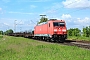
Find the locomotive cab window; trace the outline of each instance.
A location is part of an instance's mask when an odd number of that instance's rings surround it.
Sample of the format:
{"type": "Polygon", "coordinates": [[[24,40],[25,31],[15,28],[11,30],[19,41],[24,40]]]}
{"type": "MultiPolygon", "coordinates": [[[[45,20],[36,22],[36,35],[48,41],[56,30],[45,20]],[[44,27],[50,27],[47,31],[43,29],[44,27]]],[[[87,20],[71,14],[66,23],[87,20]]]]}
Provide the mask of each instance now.
{"type": "Polygon", "coordinates": [[[65,26],[65,23],[63,22],[53,22],[53,26],[65,26]]]}
{"type": "Polygon", "coordinates": [[[49,22],[49,26],[50,28],[50,24],[49,22]]]}

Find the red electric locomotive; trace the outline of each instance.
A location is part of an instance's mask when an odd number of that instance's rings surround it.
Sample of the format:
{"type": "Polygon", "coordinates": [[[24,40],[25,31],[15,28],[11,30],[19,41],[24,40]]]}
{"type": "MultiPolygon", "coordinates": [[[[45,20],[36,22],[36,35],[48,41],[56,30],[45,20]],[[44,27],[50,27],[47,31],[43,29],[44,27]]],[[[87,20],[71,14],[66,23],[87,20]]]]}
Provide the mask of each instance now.
{"type": "Polygon", "coordinates": [[[39,24],[34,27],[34,37],[40,39],[52,41],[64,42],[64,41],[67,37],[67,31],[66,24],[64,20],[51,19],[46,22],[39,24]]]}

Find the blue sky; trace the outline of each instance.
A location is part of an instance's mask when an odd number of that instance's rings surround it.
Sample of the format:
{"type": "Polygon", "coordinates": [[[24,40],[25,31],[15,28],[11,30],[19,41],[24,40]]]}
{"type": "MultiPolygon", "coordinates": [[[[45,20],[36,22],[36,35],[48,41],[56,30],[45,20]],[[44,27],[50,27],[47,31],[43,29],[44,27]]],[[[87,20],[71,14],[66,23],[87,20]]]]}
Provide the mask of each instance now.
{"type": "Polygon", "coordinates": [[[60,20],[61,19],[65,20],[67,25],[67,29],[72,28],[78,28],[82,29],[84,25],[85,26],[89,26],[90,24],[90,0],[0,0],[0,30],[6,31],[8,29],[13,29],[13,31],[15,27],[14,26],[15,22],[17,24],[16,27],[16,31],[26,31],[26,30],[28,31],[33,30],[34,27],[41,17],[40,18],[40,14],[45,14],[48,19],[55,18],[60,20]]]}

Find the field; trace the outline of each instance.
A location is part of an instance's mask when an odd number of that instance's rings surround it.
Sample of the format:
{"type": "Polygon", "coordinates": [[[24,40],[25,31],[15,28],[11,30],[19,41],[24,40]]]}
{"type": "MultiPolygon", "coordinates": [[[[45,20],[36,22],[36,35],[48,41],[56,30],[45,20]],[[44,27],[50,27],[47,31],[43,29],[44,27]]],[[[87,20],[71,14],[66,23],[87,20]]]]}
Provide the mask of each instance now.
{"type": "Polygon", "coordinates": [[[0,60],[90,60],[90,50],[85,50],[87,49],[80,48],[73,46],[68,46],[55,43],[51,43],[40,41],[32,40],[27,38],[19,37],[4,36],[0,38],[0,60]]]}

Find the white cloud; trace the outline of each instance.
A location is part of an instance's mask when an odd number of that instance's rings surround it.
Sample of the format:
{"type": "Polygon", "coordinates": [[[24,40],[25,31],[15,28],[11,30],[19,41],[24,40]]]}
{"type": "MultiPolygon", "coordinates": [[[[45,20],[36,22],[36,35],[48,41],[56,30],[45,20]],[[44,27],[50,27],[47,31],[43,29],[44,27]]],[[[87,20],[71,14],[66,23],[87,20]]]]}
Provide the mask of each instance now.
{"type": "Polygon", "coordinates": [[[36,14],[34,13],[29,13],[17,12],[9,12],[7,13],[18,14],[36,14]]]}
{"type": "MultiPolygon", "coordinates": [[[[28,19],[16,19],[16,18],[0,18],[0,28],[1,30],[6,31],[6,29],[13,29],[14,30],[15,26],[13,25],[18,24],[16,25],[16,31],[18,31],[19,32],[21,28],[21,31],[25,31],[25,30],[33,29],[34,28],[35,24],[28,19]],[[27,22],[25,22],[26,20],[27,22]],[[15,21],[16,20],[16,21],[15,21]],[[28,21],[27,20],[28,20],[28,21]]],[[[35,20],[35,19],[34,19],[35,20]]],[[[35,22],[35,21],[34,21],[35,22]]]]}
{"type": "Polygon", "coordinates": [[[17,21],[16,19],[16,24],[19,25],[24,25],[24,21],[20,20],[22,21],[17,21]]]}
{"type": "Polygon", "coordinates": [[[3,14],[2,8],[0,8],[0,14],[3,14]]]}
{"type": "Polygon", "coordinates": [[[4,25],[9,26],[9,24],[7,23],[3,23],[4,25]]]}
{"type": "Polygon", "coordinates": [[[64,19],[68,19],[71,18],[71,15],[67,14],[63,14],[61,17],[64,19]]]}
{"type": "Polygon", "coordinates": [[[78,18],[76,18],[78,19],[74,21],[75,24],[83,26],[90,26],[90,18],[86,17],[84,19],[78,18]]]}
{"type": "Polygon", "coordinates": [[[0,11],[2,11],[2,8],[0,8],[0,11]]]}
{"type": "Polygon", "coordinates": [[[26,26],[31,27],[33,27],[37,25],[35,24],[26,24],[26,26]]]}
{"type": "Polygon", "coordinates": [[[30,5],[30,8],[36,8],[38,6],[32,5],[30,5]]]}
{"type": "Polygon", "coordinates": [[[4,27],[3,26],[3,23],[0,23],[0,28],[4,27]]]}
{"type": "Polygon", "coordinates": [[[50,7],[45,7],[45,9],[48,10],[43,13],[47,14],[52,14],[50,15],[54,14],[52,15],[56,14],[61,7],[61,4],[59,3],[52,3],[54,4],[50,7]]]}
{"type": "Polygon", "coordinates": [[[65,7],[68,8],[90,8],[90,0],[67,0],[62,2],[65,7]]]}
{"type": "Polygon", "coordinates": [[[54,9],[59,10],[57,9],[61,8],[61,6],[60,2],[56,3],[53,3],[53,6],[50,8],[54,9]]]}
{"type": "Polygon", "coordinates": [[[46,13],[50,14],[58,12],[55,10],[49,10],[45,13],[48,14],[46,13]]]}
{"type": "Polygon", "coordinates": [[[84,25],[86,28],[86,26],[90,26],[90,17],[78,18],[74,18],[70,15],[68,14],[64,14],[61,16],[66,22],[66,24],[68,29],[71,28],[77,28],[82,29],[84,25]]]}

